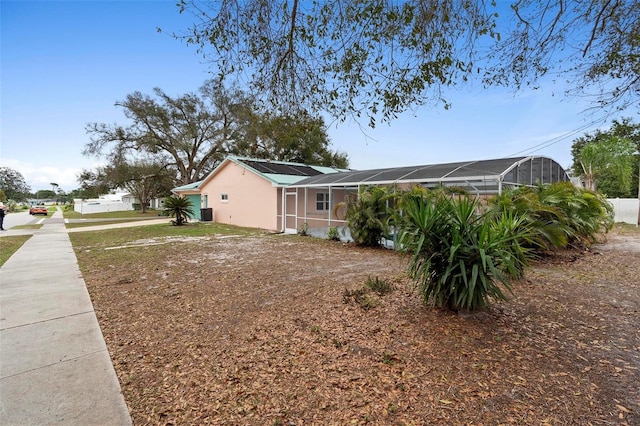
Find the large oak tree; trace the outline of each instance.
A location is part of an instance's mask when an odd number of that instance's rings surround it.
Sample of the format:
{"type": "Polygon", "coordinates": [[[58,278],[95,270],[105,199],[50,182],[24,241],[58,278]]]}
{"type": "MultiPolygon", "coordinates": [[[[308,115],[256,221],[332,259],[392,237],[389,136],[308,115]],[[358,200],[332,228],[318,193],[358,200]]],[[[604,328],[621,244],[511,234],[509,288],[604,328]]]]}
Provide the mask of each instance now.
{"type": "Polygon", "coordinates": [[[281,111],[327,111],[339,118],[367,116],[373,127],[377,119],[390,120],[400,113],[418,105],[447,102],[445,88],[470,79],[480,79],[485,85],[534,86],[541,76],[550,75],[567,81],[573,94],[594,96],[599,105],[614,108],[624,108],[637,102],[640,91],[640,2],[636,0],[548,0],[515,0],[510,3],[492,0],[337,0],[315,1],[289,0],[180,0],[180,12],[192,12],[195,22],[191,29],[175,36],[198,46],[202,54],[209,59],[221,79],[237,79],[247,84],[260,98],[281,111]]]}
{"type": "Polygon", "coordinates": [[[111,165],[115,167],[127,162],[132,153],[151,158],[177,170],[179,183],[186,184],[198,180],[224,158],[229,135],[238,124],[236,119],[239,115],[232,112],[236,109],[246,108],[249,101],[239,92],[228,92],[210,80],[199,89],[199,94],[189,93],[176,97],[171,97],[159,88],[154,89],[155,97],[138,92],[127,95],[125,100],[116,103],[123,111],[130,124],[126,126],[116,124],[92,123],[87,126],[87,131],[91,136],[91,141],[87,144],[83,153],[87,155],[106,155],[111,165]]]}
{"type": "Polygon", "coordinates": [[[7,200],[20,201],[25,201],[31,189],[26,183],[22,174],[16,170],[6,167],[0,167],[0,188],[4,193],[7,200]]]}
{"type": "Polygon", "coordinates": [[[127,96],[125,100],[116,103],[123,111],[130,124],[126,125],[98,123],[91,123],[86,127],[91,139],[84,149],[84,155],[106,156],[110,167],[117,171],[120,166],[132,163],[133,158],[159,164],[167,169],[176,171],[177,183],[181,185],[198,181],[206,175],[229,154],[342,167],[348,166],[346,154],[332,151],[323,120],[304,114],[285,117],[259,111],[249,95],[237,90],[228,90],[211,79],[201,87],[198,93],[189,93],[173,98],[158,88],[154,90],[155,98],[137,91],[127,96]]]}

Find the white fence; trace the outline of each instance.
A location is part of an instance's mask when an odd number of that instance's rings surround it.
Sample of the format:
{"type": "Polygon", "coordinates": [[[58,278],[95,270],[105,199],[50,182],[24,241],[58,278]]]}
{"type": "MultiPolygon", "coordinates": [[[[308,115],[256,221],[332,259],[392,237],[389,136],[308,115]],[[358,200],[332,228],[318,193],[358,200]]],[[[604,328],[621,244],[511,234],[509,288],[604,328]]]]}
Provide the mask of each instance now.
{"type": "Polygon", "coordinates": [[[638,220],[640,208],[640,199],[623,199],[618,198],[614,199],[607,199],[613,205],[615,216],[615,222],[622,222],[631,224],[638,225],[638,220]]]}
{"type": "Polygon", "coordinates": [[[74,210],[81,214],[85,214],[100,213],[116,211],[129,211],[134,210],[132,204],[119,201],[100,200],[96,201],[80,202],[76,201],[74,204],[74,210]]]}

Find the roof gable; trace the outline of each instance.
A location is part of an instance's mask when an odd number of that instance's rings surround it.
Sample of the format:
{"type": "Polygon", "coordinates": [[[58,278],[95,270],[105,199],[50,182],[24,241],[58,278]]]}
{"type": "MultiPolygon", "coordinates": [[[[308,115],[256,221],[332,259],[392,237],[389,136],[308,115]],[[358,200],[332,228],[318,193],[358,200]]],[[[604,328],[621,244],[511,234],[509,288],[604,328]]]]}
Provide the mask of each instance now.
{"type": "Polygon", "coordinates": [[[342,172],[347,170],[321,166],[309,165],[298,163],[249,158],[245,157],[227,156],[204,180],[181,186],[173,189],[174,192],[179,192],[196,191],[203,186],[229,164],[234,163],[252,172],[268,181],[275,186],[284,186],[293,184],[310,177],[326,174],[342,172]]]}

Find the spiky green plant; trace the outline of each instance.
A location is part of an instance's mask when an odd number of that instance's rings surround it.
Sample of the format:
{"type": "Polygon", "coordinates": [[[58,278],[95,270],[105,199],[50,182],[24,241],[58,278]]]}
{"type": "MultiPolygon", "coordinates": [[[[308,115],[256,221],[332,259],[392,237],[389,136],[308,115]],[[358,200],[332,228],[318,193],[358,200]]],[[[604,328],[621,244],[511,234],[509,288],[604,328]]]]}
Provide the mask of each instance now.
{"type": "Polygon", "coordinates": [[[192,209],[194,204],[188,198],[184,197],[178,197],[170,196],[165,199],[164,207],[164,211],[171,217],[175,217],[175,220],[171,221],[173,225],[180,226],[186,223],[188,219],[193,217],[192,209]]]}
{"type": "Polygon", "coordinates": [[[344,202],[337,205],[336,209],[346,206],[345,219],[353,240],[359,245],[374,247],[380,245],[389,228],[389,220],[391,213],[389,203],[393,200],[394,194],[393,190],[383,187],[370,186],[361,188],[356,196],[354,195],[349,196],[344,202]]]}
{"type": "Polygon", "coordinates": [[[466,196],[453,198],[441,192],[423,197],[417,195],[406,197],[404,201],[398,249],[410,256],[409,275],[416,283],[425,303],[431,303],[454,310],[463,309],[473,311],[485,307],[491,299],[506,300],[505,290],[510,292],[512,279],[520,277],[529,259],[529,250],[521,243],[528,240],[530,236],[518,231],[522,219],[512,215],[499,216],[499,220],[494,220],[486,213],[479,213],[479,202],[466,196]]]}
{"type": "Polygon", "coordinates": [[[539,195],[541,202],[547,205],[553,206],[561,210],[564,215],[565,224],[568,229],[569,240],[570,244],[588,245],[597,241],[599,235],[610,230],[614,223],[614,213],[611,205],[602,194],[583,188],[578,188],[567,182],[538,186],[539,195]]]}
{"type": "Polygon", "coordinates": [[[503,193],[492,200],[489,208],[494,218],[507,213],[513,214],[523,218],[523,229],[534,234],[532,241],[536,249],[541,252],[564,248],[569,244],[576,245],[587,245],[596,241],[599,234],[608,230],[613,225],[613,211],[611,206],[601,194],[589,190],[578,188],[567,182],[563,182],[532,187],[523,187],[503,193]]]}

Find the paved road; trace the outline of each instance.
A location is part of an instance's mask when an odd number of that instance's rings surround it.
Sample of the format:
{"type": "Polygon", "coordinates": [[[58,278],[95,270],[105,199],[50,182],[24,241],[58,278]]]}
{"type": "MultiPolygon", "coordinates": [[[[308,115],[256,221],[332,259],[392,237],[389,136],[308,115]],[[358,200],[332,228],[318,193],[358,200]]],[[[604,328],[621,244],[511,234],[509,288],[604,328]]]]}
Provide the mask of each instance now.
{"type": "Polygon", "coordinates": [[[23,212],[11,213],[6,214],[4,220],[3,227],[8,230],[14,227],[23,225],[28,224],[32,222],[39,223],[46,218],[42,215],[34,216],[29,215],[28,210],[23,212]]]}

